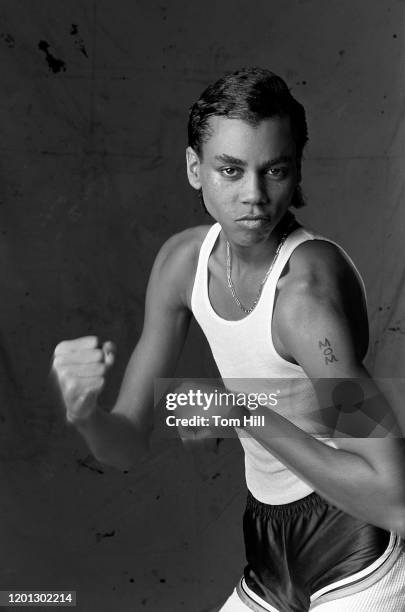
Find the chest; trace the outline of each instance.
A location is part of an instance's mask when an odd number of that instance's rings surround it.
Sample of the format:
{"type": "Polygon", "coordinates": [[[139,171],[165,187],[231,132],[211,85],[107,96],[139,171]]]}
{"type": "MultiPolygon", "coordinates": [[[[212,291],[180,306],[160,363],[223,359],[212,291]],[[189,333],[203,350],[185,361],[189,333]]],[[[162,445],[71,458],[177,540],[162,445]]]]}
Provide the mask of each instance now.
{"type": "MultiPolygon", "coordinates": [[[[271,338],[269,338],[277,352],[282,358],[293,363],[297,363],[286,351],[280,337],[278,326],[278,298],[283,288],[288,270],[287,265],[280,275],[273,290],[262,295],[262,282],[265,277],[266,271],[261,270],[244,275],[233,282],[233,289],[238,299],[247,310],[256,302],[263,306],[262,301],[265,297],[268,305],[268,316],[271,320],[271,338]]],[[[229,287],[225,265],[220,263],[217,259],[212,257],[208,263],[207,274],[208,296],[212,309],[222,318],[229,321],[241,320],[249,315],[242,310],[229,287]]],[[[271,282],[274,287],[274,280],[268,277],[266,284],[271,282]]],[[[267,333],[267,327],[263,329],[263,334],[267,333]]]]}

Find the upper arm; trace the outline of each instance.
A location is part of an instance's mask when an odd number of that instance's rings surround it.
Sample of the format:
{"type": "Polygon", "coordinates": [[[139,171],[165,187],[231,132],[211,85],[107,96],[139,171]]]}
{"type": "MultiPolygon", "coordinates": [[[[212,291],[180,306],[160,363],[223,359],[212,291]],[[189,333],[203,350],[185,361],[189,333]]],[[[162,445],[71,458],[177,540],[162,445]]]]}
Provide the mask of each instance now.
{"type": "Polygon", "coordinates": [[[285,292],[279,310],[278,329],[284,346],[314,383],[322,418],[328,420],[338,447],[360,455],[376,469],[391,478],[403,478],[402,464],[404,457],[404,444],[395,425],[395,414],[362,363],[362,349],[361,317],[366,315],[358,312],[342,282],[342,270],[337,262],[326,261],[319,268],[295,283],[291,283],[290,291],[285,292]],[[358,323],[353,325],[352,316],[358,323]]]}
{"type": "Polygon", "coordinates": [[[277,310],[278,331],[284,347],[311,378],[322,377],[341,377],[353,375],[353,369],[362,368],[361,362],[365,354],[368,342],[368,322],[362,289],[354,271],[336,247],[324,241],[311,241],[298,247],[289,279],[280,295],[277,310]]]}
{"type": "Polygon", "coordinates": [[[315,283],[303,282],[300,286],[290,292],[288,302],[282,310],[282,315],[279,321],[279,334],[286,349],[303,369],[310,378],[324,377],[329,378],[349,377],[353,375],[353,371],[361,367],[356,336],[352,329],[343,308],[340,296],[326,291],[315,283]]]}
{"type": "Polygon", "coordinates": [[[179,356],[185,341],[191,316],[187,303],[187,294],[188,286],[193,277],[193,261],[192,252],[193,246],[183,233],[170,238],[163,246],[157,256],[152,269],[146,293],[144,322],[142,334],[129,361],[121,387],[118,399],[112,412],[125,415],[137,426],[148,432],[152,429],[152,410],[154,399],[154,379],[159,378],[167,378],[173,375],[179,356]]]}

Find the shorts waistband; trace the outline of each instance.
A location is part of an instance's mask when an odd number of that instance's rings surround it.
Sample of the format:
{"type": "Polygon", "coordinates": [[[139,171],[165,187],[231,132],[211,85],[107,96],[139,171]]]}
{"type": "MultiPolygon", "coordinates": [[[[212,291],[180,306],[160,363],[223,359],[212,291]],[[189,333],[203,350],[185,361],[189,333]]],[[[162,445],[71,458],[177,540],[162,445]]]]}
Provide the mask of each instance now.
{"type": "Polygon", "coordinates": [[[247,510],[263,518],[285,517],[289,517],[299,513],[311,510],[318,507],[324,507],[330,505],[326,501],[315,492],[312,493],[302,498],[286,504],[279,504],[273,505],[264,503],[258,500],[248,491],[246,507],[247,510]]]}

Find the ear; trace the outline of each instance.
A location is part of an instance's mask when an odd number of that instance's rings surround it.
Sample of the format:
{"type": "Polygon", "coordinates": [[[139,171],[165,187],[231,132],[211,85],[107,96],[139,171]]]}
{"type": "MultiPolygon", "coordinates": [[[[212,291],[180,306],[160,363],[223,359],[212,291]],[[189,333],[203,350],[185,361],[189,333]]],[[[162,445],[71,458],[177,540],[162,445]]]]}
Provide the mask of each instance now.
{"type": "Polygon", "coordinates": [[[186,150],[187,175],[190,184],[193,188],[197,190],[201,189],[200,172],[200,160],[197,154],[192,147],[188,146],[186,150]]]}

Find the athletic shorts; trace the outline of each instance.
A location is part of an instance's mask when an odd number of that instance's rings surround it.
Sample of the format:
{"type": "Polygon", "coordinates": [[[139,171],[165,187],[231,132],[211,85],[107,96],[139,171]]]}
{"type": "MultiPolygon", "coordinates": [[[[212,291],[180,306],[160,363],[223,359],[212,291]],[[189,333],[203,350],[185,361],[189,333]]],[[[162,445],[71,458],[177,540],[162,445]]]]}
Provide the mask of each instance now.
{"type": "Polygon", "coordinates": [[[404,544],[399,536],[355,518],[329,504],[316,493],[291,503],[282,505],[270,505],[261,503],[249,493],[243,522],[247,562],[242,579],[220,612],[305,612],[314,610],[321,612],[405,612],[405,555],[404,544]]]}

